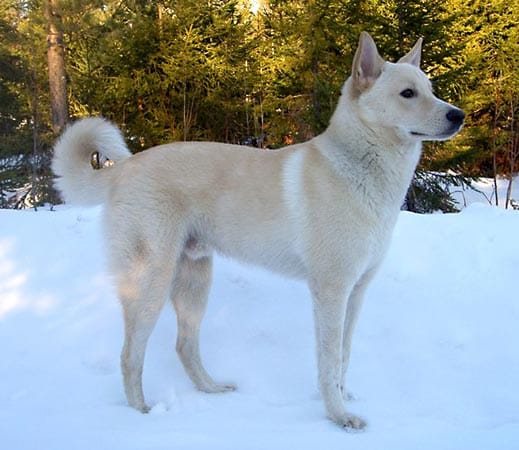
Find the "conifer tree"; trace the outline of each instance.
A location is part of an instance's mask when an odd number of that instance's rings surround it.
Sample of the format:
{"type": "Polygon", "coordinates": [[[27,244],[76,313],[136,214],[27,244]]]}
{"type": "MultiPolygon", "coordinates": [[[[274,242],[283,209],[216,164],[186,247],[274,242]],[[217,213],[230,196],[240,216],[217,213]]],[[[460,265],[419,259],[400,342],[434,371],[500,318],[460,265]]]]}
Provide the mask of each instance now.
{"type": "Polygon", "coordinates": [[[45,17],[47,22],[47,54],[52,120],[52,127],[55,134],[59,134],[66,124],[68,120],[67,76],[65,68],[65,44],[63,34],[61,14],[58,4],[58,0],[44,0],[43,8],[45,17]]]}
{"type": "MultiPolygon", "coordinates": [[[[47,51],[66,41],[67,74],[57,78],[68,83],[68,99],[71,118],[100,113],[122,127],[133,151],[174,140],[217,140],[272,148],[311,138],[326,127],[349,71],[360,31],[367,30],[374,36],[381,54],[393,61],[405,53],[419,36],[424,37],[423,68],[432,79],[437,95],[462,107],[468,113],[464,132],[454,140],[440,144],[428,144],[414,186],[415,197],[409,197],[408,206],[420,211],[438,207],[437,199],[446,193],[445,184],[457,180],[436,174],[451,169],[470,175],[514,174],[517,170],[517,146],[518,62],[517,2],[479,0],[475,2],[418,0],[264,0],[252,10],[250,0],[97,0],[89,3],[63,0],[38,0],[28,2],[14,1],[0,4],[0,138],[0,188],[4,206],[16,188],[24,188],[25,198],[42,199],[49,185],[48,160],[51,146],[61,122],[52,122],[51,98],[56,98],[49,85],[47,51]],[[58,28],[49,35],[60,38],[47,49],[48,23],[58,28]],[[59,6],[61,22],[49,7],[47,17],[41,12],[48,6],[59,6]],[[429,195],[433,206],[424,207],[422,192],[429,195]]],[[[450,209],[447,196],[443,209],[450,209]]]]}

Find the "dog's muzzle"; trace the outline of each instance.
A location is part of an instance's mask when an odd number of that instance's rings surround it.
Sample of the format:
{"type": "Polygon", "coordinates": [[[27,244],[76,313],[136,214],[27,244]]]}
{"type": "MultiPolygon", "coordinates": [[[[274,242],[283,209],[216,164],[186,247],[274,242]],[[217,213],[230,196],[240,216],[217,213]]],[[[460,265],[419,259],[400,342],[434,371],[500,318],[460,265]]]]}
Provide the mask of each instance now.
{"type": "Polygon", "coordinates": [[[447,121],[451,122],[452,126],[458,128],[462,126],[465,118],[465,114],[462,110],[457,108],[452,108],[446,115],[447,121]]]}

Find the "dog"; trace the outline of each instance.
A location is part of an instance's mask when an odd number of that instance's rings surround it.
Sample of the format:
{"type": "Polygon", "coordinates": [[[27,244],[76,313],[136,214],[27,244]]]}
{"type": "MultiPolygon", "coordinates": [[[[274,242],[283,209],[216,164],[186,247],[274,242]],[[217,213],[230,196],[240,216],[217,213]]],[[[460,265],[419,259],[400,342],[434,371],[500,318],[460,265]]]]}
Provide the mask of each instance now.
{"type": "Polygon", "coordinates": [[[309,141],[270,151],[222,143],[180,142],[158,146],[132,156],[118,128],[100,117],[85,118],[68,127],[55,145],[52,165],[57,186],[66,202],[88,205],[104,203],[104,222],[109,250],[110,269],[115,278],[124,315],[125,336],[121,359],[125,391],[129,405],[143,412],[149,411],[142,390],[142,371],[147,342],[167,298],[172,299],[178,323],[176,350],[189,377],[199,390],[212,393],[234,390],[234,386],[217,384],[203,367],[199,350],[199,330],[210,290],[213,252],[307,281],[313,302],[319,385],[328,417],[344,428],[362,429],[366,421],[346,411],[343,398],[345,374],[348,366],[353,331],[365,292],[387,250],[399,211],[421,154],[422,140],[446,140],[459,133],[464,121],[464,112],[434,96],[429,79],[420,69],[422,38],[397,63],[385,62],[370,35],[362,31],[353,61],[352,74],[346,82],[327,130],[309,141]]]}

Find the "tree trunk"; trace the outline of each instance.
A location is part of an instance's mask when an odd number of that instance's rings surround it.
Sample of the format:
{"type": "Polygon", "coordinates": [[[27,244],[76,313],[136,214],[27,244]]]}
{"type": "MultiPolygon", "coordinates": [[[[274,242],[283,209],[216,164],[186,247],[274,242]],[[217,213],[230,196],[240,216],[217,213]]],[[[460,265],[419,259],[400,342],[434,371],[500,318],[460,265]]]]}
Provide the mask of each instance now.
{"type": "Polygon", "coordinates": [[[509,146],[509,178],[506,197],[506,201],[505,208],[507,209],[511,204],[511,200],[513,179],[515,171],[516,162],[518,154],[516,134],[515,126],[514,105],[513,98],[510,102],[510,114],[511,118],[510,133],[511,136],[509,146]]]}
{"type": "Polygon", "coordinates": [[[48,48],[47,52],[52,121],[53,130],[55,134],[59,134],[68,121],[67,77],[65,67],[65,58],[64,41],[62,29],[62,20],[58,10],[58,0],[45,0],[44,5],[44,11],[47,22],[47,40],[48,48]]]}
{"type": "Polygon", "coordinates": [[[497,180],[498,176],[497,157],[497,147],[496,143],[497,135],[498,131],[497,126],[500,104],[500,99],[498,90],[496,87],[495,95],[495,99],[494,116],[492,126],[492,153],[493,173],[493,177],[495,197],[495,205],[499,207],[498,189],[498,185],[497,180]]]}

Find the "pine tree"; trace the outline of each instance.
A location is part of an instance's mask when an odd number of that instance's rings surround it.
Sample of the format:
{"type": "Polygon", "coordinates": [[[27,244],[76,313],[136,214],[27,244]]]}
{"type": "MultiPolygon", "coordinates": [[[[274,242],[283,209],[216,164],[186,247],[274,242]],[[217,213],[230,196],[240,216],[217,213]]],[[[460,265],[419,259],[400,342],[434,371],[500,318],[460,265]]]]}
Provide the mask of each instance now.
{"type": "Polygon", "coordinates": [[[0,96],[0,120],[3,124],[3,134],[0,140],[0,197],[3,206],[20,208],[38,205],[45,202],[53,201],[49,165],[49,145],[52,140],[46,118],[42,111],[48,111],[48,84],[46,74],[44,23],[37,18],[41,16],[40,4],[14,2],[9,4],[2,4],[0,11],[0,25],[5,33],[0,44],[0,96]]]}
{"type": "Polygon", "coordinates": [[[47,23],[47,28],[48,32],[47,37],[47,54],[52,120],[52,127],[55,134],[59,134],[66,124],[68,120],[67,76],[65,68],[65,46],[62,25],[62,21],[58,4],[58,0],[45,0],[43,5],[44,13],[47,23]]]}
{"type": "Polygon", "coordinates": [[[63,120],[52,114],[51,99],[56,98],[49,85],[47,53],[66,42],[67,73],[56,78],[67,83],[70,114],[73,118],[90,114],[106,116],[121,126],[133,151],[173,140],[212,140],[248,144],[271,148],[309,139],[326,128],[348,73],[361,29],[373,33],[382,55],[393,61],[405,53],[420,35],[424,37],[423,67],[432,79],[437,95],[462,107],[468,114],[464,132],[454,140],[440,144],[428,144],[407,206],[424,211],[443,197],[446,210],[451,208],[444,183],[453,179],[430,174],[451,169],[467,174],[513,174],[517,169],[518,136],[517,131],[518,78],[516,73],[518,49],[517,23],[518,5],[503,0],[467,2],[451,0],[445,2],[396,0],[262,0],[260,9],[252,10],[250,0],[98,0],[91,2],[36,0],[32,2],[13,1],[0,5],[0,136],[0,187],[3,206],[13,189],[23,187],[19,205],[43,202],[50,183],[48,168],[49,151],[63,120]],[[59,6],[60,16],[44,14],[44,6],[59,6]],[[54,26],[52,46],[46,47],[49,23],[54,26]],[[433,193],[435,198],[424,199],[423,195],[433,193]],[[430,185],[435,176],[439,185],[430,185]]]}

